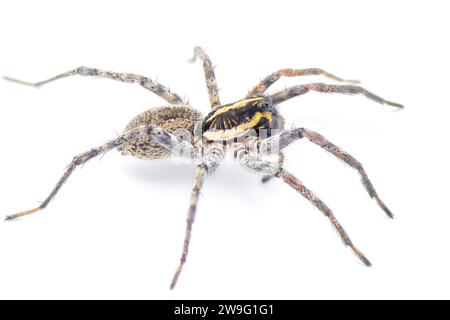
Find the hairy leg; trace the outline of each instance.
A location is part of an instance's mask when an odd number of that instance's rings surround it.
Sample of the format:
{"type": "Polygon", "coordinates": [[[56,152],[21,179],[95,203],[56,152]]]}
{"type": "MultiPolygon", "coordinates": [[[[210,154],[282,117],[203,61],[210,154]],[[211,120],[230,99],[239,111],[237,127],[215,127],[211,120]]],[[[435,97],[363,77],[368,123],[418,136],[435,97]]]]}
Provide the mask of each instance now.
{"type": "Polygon", "coordinates": [[[170,289],[174,288],[182,271],[184,265],[186,261],[189,249],[189,246],[191,238],[192,228],[195,218],[198,200],[201,188],[202,187],[206,171],[205,166],[199,165],[196,170],[191,194],[190,207],[189,207],[185,233],[185,239],[183,245],[183,249],[179,264],[171,282],[170,289]]]}
{"type": "Polygon", "coordinates": [[[282,168],[277,174],[277,177],[281,178],[285,182],[297,191],[307,199],[323,213],[330,221],[335,229],[336,229],[345,245],[350,247],[357,257],[367,266],[371,266],[370,261],[365,257],[361,251],[356,248],[350,239],[348,235],[342,226],[338,221],[329,208],[311,191],[302,184],[302,182],[282,168]]]}
{"type": "Polygon", "coordinates": [[[78,166],[82,165],[92,158],[103,154],[113,149],[135,140],[144,135],[149,135],[161,145],[169,150],[175,150],[178,152],[181,150],[185,150],[184,155],[190,157],[194,157],[196,156],[193,145],[187,145],[187,142],[181,141],[177,141],[174,136],[160,128],[152,125],[147,126],[142,126],[134,128],[124,133],[117,138],[81,154],[75,156],[66,169],[63,175],[59,180],[51,192],[41,205],[35,208],[15,214],[6,217],[6,220],[11,220],[37,212],[43,210],[57,194],[63,185],[78,166]]]}
{"type": "Polygon", "coordinates": [[[256,86],[248,93],[247,97],[251,97],[263,94],[267,89],[271,86],[283,76],[288,77],[292,77],[314,75],[322,75],[330,79],[341,82],[358,83],[358,81],[352,80],[346,80],[336,76],[324,70],[318,68],[298,69],[292,69],[282,69],[275,72],[271,74],[266,77],[256,86]]]}
{"type": "Polygon", "coordinates": [[[197,57],[203,61],[203,65],[206,82],[210,101],[211,107],[214,107],[220,104],[219,94],[213,66],[208,55],[204,51],[201,47],[196,47],[194,50],[194,57],[190,61],[194,63],[197,57]]]}
{"type": "Polygon", "coordinates": [[[130,83],[136,83],[156,94],[170,103],[175,104],[186,104],[180,96],[170,91],[170,89],[144,76],[130,73],[120,73],[111,71],[107,71],[94,68],[83,67],[79,67],[74,69],[42,81],[36,82],[35,83],[19,80],[9,77],[4,77],[4,79],[26,85],[37,87],[54,81],[63,78],[76,75],[89,76],[93,76],[115,80],[130,83]]]}
{"type": "Polygon", "coordinates": [[[345,245],[350,247],[353,251],[364,264],[371,267],[370,261],[355,247],[344,229],[327,206],[308,189],[296,178],[281,167],[276,163],[265,161],[258,157],[247,154],[240,156],[240,161],[242,165],[264,175],[271,175],[282,179],[286,183],[296,190],[317,207],[325,216],[329,218],[332,224],[338,232],[345,245]]]}
{"type": "Polygon", "coordinates": [[[215,171],[224,157],[224,149],[222,145],[218,144],[210,146],[204,159],[201,164],[198,165],[195,172],[193,185],[191,194],[190,205],[189,207],[185,233],[185,241],[184,239],[182,254],[177,268],[171,282],[170,289],[174,288],[178,280],[186,261],[188,254],[192,231],[192,228],[195,218],[199,196],[206,174],[210,174],[215,171]]]}
{"type": "Polygon", "coordinates": [[[371,198],[374,199],[384,212],[391,218],[393,218],[393,214],[379,197],[365,170],[360,162],[343,150],[326,139],[320,134],[304,128],[298,128],[284,132],[265,141],[262,143],[270,143],[273,138],[278,145],[279,150],[282,150],[292,143],[302,138],[306,138],[311,142],[321,147],[343,161],[351,167],[357,170],[361,177],[362,183],[371,198]]]}
{"type": "Polygon", "coordinates": [[[291,87],[274,94],[270,95],[270,97],[274,104],[278,104],[282,102],[286,101],[294,97],[305,94],[311,91],[314,91],[322,93],[335,93],[353,95],[362,95],[369,99],[374,101],[378,103],[399,108],[403,108],[403,105],[394,102],[388,101],[374,94],[359,86],[347,85],[333,85],[321,83],[312,83],[310,84],[300,85],[291,87]]]}

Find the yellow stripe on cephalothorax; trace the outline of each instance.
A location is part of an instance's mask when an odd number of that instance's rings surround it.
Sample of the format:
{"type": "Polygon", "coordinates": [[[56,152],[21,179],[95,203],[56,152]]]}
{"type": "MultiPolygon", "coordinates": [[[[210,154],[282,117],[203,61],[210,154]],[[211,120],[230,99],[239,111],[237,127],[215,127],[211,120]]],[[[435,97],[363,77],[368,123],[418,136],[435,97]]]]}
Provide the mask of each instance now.
{"type": "Polygon", "coordinates": [[[250,121],[244,123],[232,128],[224,130],[212,130],[204,132],[204,137],[210,140],[215,141],[223,141],[228,140],[232,138],[236,138],[246,134],[258,124],[261,119],[266,119],[270,122],[272,122],[272,116],[271,112],[266,112],[262,113],[260,112],[256,112],[250,121]]]}
{"type": "Polygon", "coordinates": [[[255,97],[257,98],[253,98],[243,99],[235,103],[228,106],[222,107],[217,109],[217,111],[212,114],[207,120],[206,118],[206,122],[208,122],[210,121],[218,115],[226,112],[233,109],[237,109],[243,107],[245,107],[249,102],[262,100],[265,98],[263,97],[255,97]]]}

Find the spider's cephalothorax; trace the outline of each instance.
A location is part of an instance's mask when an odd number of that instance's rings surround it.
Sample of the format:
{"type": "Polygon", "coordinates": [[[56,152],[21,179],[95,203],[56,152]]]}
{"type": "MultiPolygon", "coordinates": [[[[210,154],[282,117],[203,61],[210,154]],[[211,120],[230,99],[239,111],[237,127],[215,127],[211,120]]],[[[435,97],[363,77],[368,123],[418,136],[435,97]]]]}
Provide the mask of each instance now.
{"type": "Polygon", "coordinates": [[[394,217],[378,195],[362,165],[352,156],[329,141],[319,134],[305,128],[284,130],[284,120],[278,113],[276,106],[285,101],[312,91],[324,93],[359,94],[381,104],[401,108],[402,105],[388,101],[364,89],[323,70],[315,68],[305,69],[281,69],[269,75],[250,91],[245,98],[234,103],[221,105],[213,67],[208,56],[201,48],[196,47],[193,61],[197,57],[202,59],[212,111],[204,118],[178,95],[172,92],[166,87],[146,77],[134,74],[106,71],[94,68],[80,67],[40,82],[32,83],[5,77],[9,80],[32,86],[39,86],[58,79],[75,75],[94,76],[138,84],[167,101],[171,105],[152,109],[142,113],[130,121],[122,135],[106,143],[75,156],[58,182],[46,199],[38,207],[8,216],[7,221],[43,210],[55,196],[74,170],[89,160],[110,150],[117,148],[124,154],[128,154],[144,159],[155,159],[164,158],[172,154],[195,159],[198,163],[195,173],[191,196],[182,255],[171,284],[171,289],[175,286],[187,258],[192,229],[201,188],[206,175],[214,172],[224,158],[224,154],[230,146],[238,163],[263,175],[263,181],[274,177],[279,178],[298,192],[317,207],[329,220],[339,234],[345,245],[350,247],[360,260],[369,267],[371,263],[354,245],[347,234],[330,209],[299,180],[283,168],[283,150],[293,142],[304,138],[327,151],[357,171],[368,194],[390,218],[394,217]],[[294,77],[308,75],[321,75],[338,82],[347,82],[347,84],[335,84],[313,83],[294,86],[272,94],[265,93],[269,87],[282,77],[294,77]],[[187,131],[188,135],[180,134],[187,131]],[[201,127],[200,134],[196,132],[201,127]]]}
{"type": "Polygon", "coordinates": [[[283,125],[282,119],[274,107],[271,99],[267,97],[254,97],[243,99],[233,103],[215,107],[205,118],[203,125],[203,136],[207,139],[213,141],[225,141],[247,135],[252,129],[259,137],[259,132],[263,130],[268,133],[273,129],[281,129],[283,125]]]}

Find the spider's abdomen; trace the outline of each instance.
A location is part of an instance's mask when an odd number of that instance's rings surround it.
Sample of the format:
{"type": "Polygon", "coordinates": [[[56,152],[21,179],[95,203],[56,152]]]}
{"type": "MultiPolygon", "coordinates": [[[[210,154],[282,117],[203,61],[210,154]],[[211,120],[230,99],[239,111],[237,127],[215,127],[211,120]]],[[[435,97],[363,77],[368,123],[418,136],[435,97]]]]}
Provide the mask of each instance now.
{"type": "Polygon", "coordinates": [[[205,118],[203,125],[203,135],[207,140],[216,141],[225,141],[243,136],[247,134],[252,130],[258,135],[260,130],[278,129],[280,126],[281,118],[273,107],[269,99],[262,97],[255,97],[241,100],[231,104],[219,106],[212,110],[205,118]]]}
{"type": "MultiPolygon", "coordinates": [[[[159,107],[153,108],[141,113],[130,121],[124,131],[143,125],[153,124],[166,130],[171,133],[176,134],[182,130],[188,130],[193,138],[195,125],[201,121],[203,117],[200,113],[191,107],[186,105],[172,105],[174,106],[159,107]]],[[[149,137],[144,135],[135,141],[126,144],[119,149],[123,155],[131,155],[141,159],[158,159],[168,157],[171,152],[158,144],[149,137]]]]}

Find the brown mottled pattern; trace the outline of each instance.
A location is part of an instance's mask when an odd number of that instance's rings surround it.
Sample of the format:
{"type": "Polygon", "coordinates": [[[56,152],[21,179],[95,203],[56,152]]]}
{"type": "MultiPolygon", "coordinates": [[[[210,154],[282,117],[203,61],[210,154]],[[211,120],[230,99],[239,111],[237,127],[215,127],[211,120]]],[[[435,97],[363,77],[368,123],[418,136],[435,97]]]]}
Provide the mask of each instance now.
{"type": "Polygon", "coordinates": [[[328,78],[336,81],[345,82],[350,82],[355,83],[358,81],[352,80],[346,80],[336,76],[324,70],[318,68],[296,69],[286,68],[288,69],[282,69],[275,72],[269,75],[265,78],[256,86],[248,93],[247,97],[251,97],[263,94],[266,90],[283,76],[290,77],[302,76],[315,75],[322,75],[328,78]]]}
{"type": "MultiPolygon", "coordinates": [[[[202,121],[202,115],[194,109],[186,105],[175,105],[177,106],[157,107],[143,112],[131,120],[125,128],[126,131],[139,126],[144,125],[153,124],[166,130],[170,133],[176,134],[178,130],[188,130],[194,137],[194,128],[195,124],[202,121]]],[[[131,155],[141,159],[160,159],[168,157],[170,155],[171,151],[163,147],[153,140],[147,135],[145,135],[134,141],[123,145],[120,150],[123,155],[131,155]]]]}

